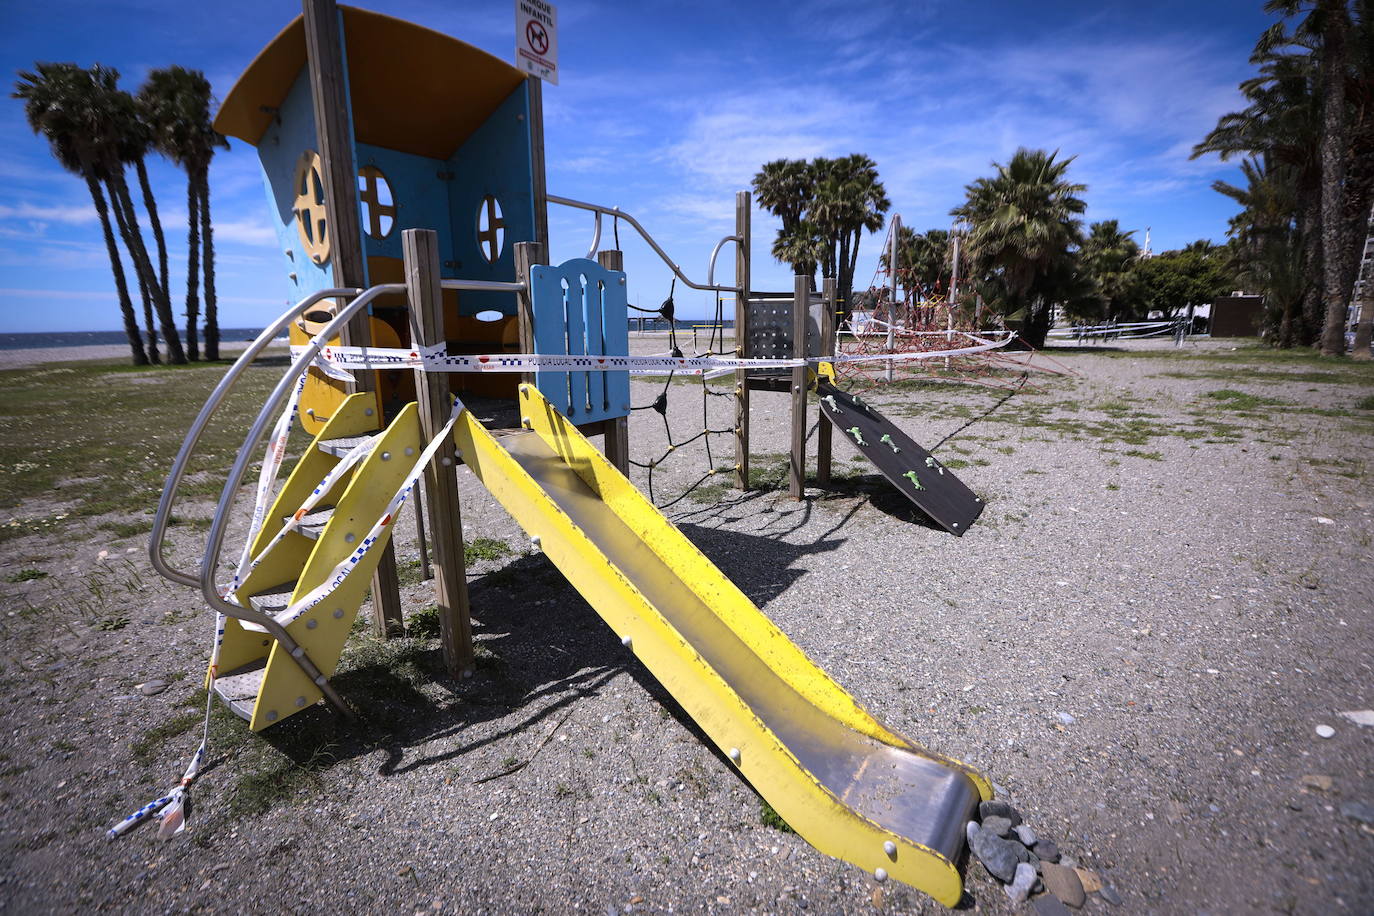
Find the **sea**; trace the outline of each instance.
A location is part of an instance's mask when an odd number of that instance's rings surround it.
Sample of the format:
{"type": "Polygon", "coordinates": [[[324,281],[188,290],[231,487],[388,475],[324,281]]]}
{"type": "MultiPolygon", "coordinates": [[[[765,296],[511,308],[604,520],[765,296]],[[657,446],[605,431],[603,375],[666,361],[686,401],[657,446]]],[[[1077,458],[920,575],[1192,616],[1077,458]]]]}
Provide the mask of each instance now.
{"type": "MultiPolygon", "coordinates": [[[[93,345],[128,344],[124,330],[110,331],[0,333],[0,350],[18,350],[44,348],[60,348],[93,345]]],[[[261,328],[223,328],[220,332],[221,341],[252,341],[261,332],[261,328]]],[[[705,330],[709,324],[709,319],[678,319],[673,322],[679,331],[691,331],[694,326],[705,330]]],[[[643,330],[667,330],[667,322],[661,318],[644,318],[643,330]]],[[[631,317],[629,321],[630,330],[635,331],[640,329],[639,319],[631,317]]],[[[726,320],[725,327],[733,327],[733,322],[726,320]]]]}
{"type": "MultiPolygon", "coordinates": [[[[0,333],[0,351],[46,348],[62,348],[94,345],[127,344],[127,338],[124,330],[112,331],[0,333]]],[[[246,328],[221,328],[220,339],[225,342],[253,340],[262,329],[246,328]]]]}

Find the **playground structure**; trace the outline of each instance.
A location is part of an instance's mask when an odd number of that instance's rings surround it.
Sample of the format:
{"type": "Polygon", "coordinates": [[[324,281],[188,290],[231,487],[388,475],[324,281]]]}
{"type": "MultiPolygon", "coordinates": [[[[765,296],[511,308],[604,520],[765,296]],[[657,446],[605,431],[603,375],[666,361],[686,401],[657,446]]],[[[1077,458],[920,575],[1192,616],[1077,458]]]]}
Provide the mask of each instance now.
{"type": "MultiPolygon", "coordinates": [[[[960,899],[964,826],[992,787],[972,768],[923,748],[879,723],[812,662],[627,480],[630,371],[735,373],[735,481],[748,488],[750,392],[787,392],[791,405],[791,495],[803,497],[808,391],[821,400],[819,482],[828,479],[832,424],[944,529],[962,535],[983,508],[975,494],[868,405],[833,386],[835,281],[815,295],[801,276],[790,295],[750,289],[750,197],[736,196],[736,231],[715,246],[706,285],[691,281],[633,217],[616,209],[553,196],[544,189],[540,82],[469,45],[405,22],[323,0],[305,0],[305,11],[263,50],[227,97],[215,127],[258,148],[295,304],[252,343],[208,399],[177,456],[155,517],[149,552],[158,572],[198,590],[219,616],[207,686],[257,732],[323,700],[347,718],[353,713],[329,681],[369,584],[382,636],[401,623],[389,534],[397,512],[423,475],[444,661],[456,678],[471,672],[473,656],[455,469],[461,462],[477,477],[747,780],[804,839],[884,880],[891,875],[951,906],[960,899]],[[598,251],[604,215],[634,227],[686,286],[736,295],[736,355],[727,359],[629,356],[626,284],[619,250],[598,251]],[[163,541],[179,485],[197,441],[245,368],[282,331],[290,331],[294,359],[249,430],[222,490],[198,572],[176,569],[163,555],[163,541]],[[232,505],[268,427],[272,429],[245,548],[231,584],[220,585],[221,555],[232,505]],[[545,264],[548,203],[591,211],[595,233],[587,258],[545,264]],[[273,496],[273,485],[294,415],[315,438],[273,496]],[[715,284],[715,260],[728,241],[737,248],[734,284],[715,284]]],[[[151,813],[156,802],[111,832],[116,834],[151,813]]],[[[204,745],[182,785],[194,778],[204,745]]]]}

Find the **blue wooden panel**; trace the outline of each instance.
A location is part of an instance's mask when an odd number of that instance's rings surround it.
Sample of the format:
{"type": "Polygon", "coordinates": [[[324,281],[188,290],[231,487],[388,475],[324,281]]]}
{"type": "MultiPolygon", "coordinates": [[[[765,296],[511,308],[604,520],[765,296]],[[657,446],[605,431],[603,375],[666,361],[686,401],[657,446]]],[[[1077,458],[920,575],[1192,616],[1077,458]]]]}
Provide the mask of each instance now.
{"type": "MultiPolygon", "coordinates": [[[[369,224],[360,200],[360,213],[365,251],[368,256],[383,256],[402,259],[401,230],[415,228],[436,230],[438,238],[441,262],[453,261],[452,239],[453,235],[448,202],[447,181],[441,177],[449,167],[444,161],[392,150],[359,142],[356,146],[358,167],[375,166],[383,173],[391,190],[393,202],[397,209],[393,226],[384,239],[378,240],[368,234],[369,224]]],[[[460,276],[452,268],[444,268],[442,274],[449,277],[460,276]]]]}
{"type": "MultiPolygon", "coordinates": [[[[527,83],[522,83],[447,161],[447,168],[454,176],[448,183],[448,198],[451,215],[453,272],[446,275],[472,279],[514,281],[514,243],[535,240],[533,175],[527,83]],[[504,223],[504,239],[499,257],[490,263],[483,254],[477,239],[480,208],[488,195],[494,196],[500,206],[504,223]]],[[[491,308],[513,316],[517,308],[512,294],[467,292],[460,296],[460,312],[467,316],[491,308]]]]}
{"type": "MultiPolygon", "coordinates": [[[[531,271],[535,351],[540,354],[628,356],[627,290],[625,272],[607,270],[588,259],[572,259],[559,266],[535,265],[531,271]]],[[[535,379],[538,389],[573,422],[580,424],[629,415],[629,373],[621,372],[536,372],[535,379]]]]}
{"type": "Polygon", "coordinates": [[[302,249],[293,208],[296,195],[294,180],[299,156],[307,149],[318,150],[308,74],[303,67],[275,118],[257,146],[262,169],[272,225],[284,258],[284,275],[295,274],[294,281],[287,277],[288,299],[293,303],[316,291],[333,286],[331,263],[316,265],[302,249]]]}

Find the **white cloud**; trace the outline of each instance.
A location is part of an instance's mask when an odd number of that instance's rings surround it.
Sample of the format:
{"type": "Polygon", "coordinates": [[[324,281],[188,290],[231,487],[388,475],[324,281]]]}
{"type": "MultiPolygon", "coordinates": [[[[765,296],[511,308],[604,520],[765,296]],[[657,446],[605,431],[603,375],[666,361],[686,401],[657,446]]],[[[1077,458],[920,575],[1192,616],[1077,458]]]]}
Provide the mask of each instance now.
{"type": "Polygon", "coordinates": [[[35,220],[45,223],[58,223],[66,225],[82,225],[97,222],[97,214],[92,204],[76,205],[61,205],[45,206],[26,203],[15,205],[0,205],[0,220],[35,220]]]}

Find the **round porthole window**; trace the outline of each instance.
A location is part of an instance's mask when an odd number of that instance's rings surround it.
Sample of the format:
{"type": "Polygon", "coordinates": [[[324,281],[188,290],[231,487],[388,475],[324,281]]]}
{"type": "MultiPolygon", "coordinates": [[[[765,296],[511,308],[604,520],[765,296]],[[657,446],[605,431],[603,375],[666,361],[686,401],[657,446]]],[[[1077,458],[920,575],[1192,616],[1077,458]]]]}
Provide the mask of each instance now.
{"type": "Polygon", "coordinates": [[[370,237],[380,240],[388,236],[395,225],[396,206],[389,183],[381,170],[372,164],[360,168],[358,176],[359,198],[361,204],[363,221],[365,230],[370,237]]]}
{"type": "Polygon", "coordinates": [[[293,209],[303,250],[315,264],[325,264],[330,256],[327,216],[320,156],[314,151],[306,149],[298,160],[294,182],[295,198],[293,209]]]}
{"type": "Polygon", "coordinates": [[[500,205],[494,196],[488,195],[480,202],[477,217],[477,236],[478,246],[484,259],[493,264],[501,256],[504,240],[504,224],[500,205]]]}

